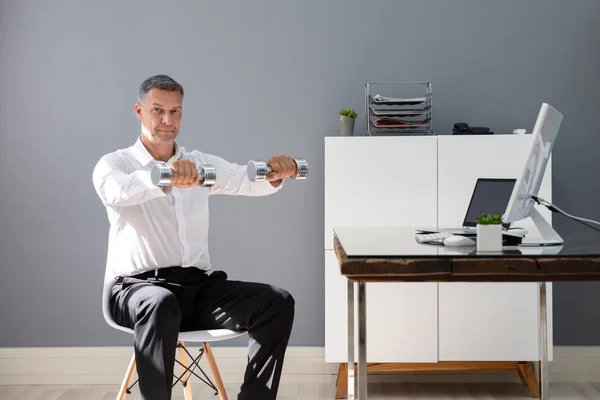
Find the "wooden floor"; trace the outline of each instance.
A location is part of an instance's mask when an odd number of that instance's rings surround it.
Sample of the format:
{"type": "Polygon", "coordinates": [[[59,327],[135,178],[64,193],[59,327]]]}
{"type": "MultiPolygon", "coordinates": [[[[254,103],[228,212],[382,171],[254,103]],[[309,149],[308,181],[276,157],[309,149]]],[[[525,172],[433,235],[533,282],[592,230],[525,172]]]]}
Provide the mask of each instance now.
{"type": "MultiPolygon", "coordinates": [[[[396,399],[487,399],[500,399],[504,400],[521,399],[531,399],[526,387],[518,383],[371,383],[369,389],[369,400],[396,399]]],[[[43,385],[45,386],[0,386],[0,399],[5,400],[114,400],[118,389],[118,385],[70,386],[65,385],[59,386],[43,385]]],[[[314,384],[308,383],[286,383],[281,386],[278,399],[285,400],[334,400],[334,384],[318,383],[314,384]]],[[[551,384],[551,400],[560,400],[600,399],[600,382],[584,382],[582,383],[557,383],[551,384]]],[[[218,399],[210,389],[199,383],[193,386],[194,400],[218,399]]],[[[227,385],[229,400],[237,399],[237,385],[227,385]]],[[[173,399],[183,399],[183,392],[180,386],[175,386],[173,399]]],[[[135,387],[127,399],[136,400],[141,397],[135,387]]]]}

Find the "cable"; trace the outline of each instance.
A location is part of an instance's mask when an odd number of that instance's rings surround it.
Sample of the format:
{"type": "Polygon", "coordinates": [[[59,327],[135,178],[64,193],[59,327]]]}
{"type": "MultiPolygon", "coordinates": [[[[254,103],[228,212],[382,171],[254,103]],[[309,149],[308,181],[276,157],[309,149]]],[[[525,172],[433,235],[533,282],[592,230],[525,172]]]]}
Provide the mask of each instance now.
{"type": "Polygon", "coordinates": [[[531,196],[531,198],[539,204],[547,207],[550,211],[555,212],[561,214],[578,222],[586,226],[595,230],[600,231],[600,229],[589,224],[590,223],[596,224],[600,226],[600,222],[593,220],[580,217],[574,216],[562,210],[556,206],[544,199],[536,196],[531,196]]]}
{"type": "MultiPolygon", "coordinates": [[[[597,228],[587,223],[577,219],[573,219],[574,221],[584,225],[590,228],[595,230],[600,231],[600,229],[597,228]]],[[[559,214],[565,215],[563,214],[559,212],[559,214]]]]}
{"type": "Polygon", "coordinates": [[[533,200],[535,200],[539,204],[545,206],[550,210],[553,211],[558,212],[570,218],[581,221],[593,223],[599,225],[600,225],[600,222],[593,220],[575,216],[572,215],[567,213],[551,203],[544,199],[536,196],[531,196],[533,200]]]}

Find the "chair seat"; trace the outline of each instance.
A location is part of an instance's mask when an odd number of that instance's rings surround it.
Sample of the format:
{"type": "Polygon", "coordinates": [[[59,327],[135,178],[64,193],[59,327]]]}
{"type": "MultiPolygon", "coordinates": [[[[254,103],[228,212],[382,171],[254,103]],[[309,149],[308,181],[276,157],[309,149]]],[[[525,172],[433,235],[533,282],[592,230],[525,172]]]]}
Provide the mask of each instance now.
{"type": "MultiPolygon", "coordinates": [[[[187,342],[213,342],[230,339],[244,335],[246,331],[234,331],[226,329],[214,329],[210,330],[206,330],[188,331],[180,332],[177,339],[187,342]]],[[[110,325],[119,330],[128,333],[133,334],[133,330],[125,327],[116,325],[113,320],[110,325]]]]}
{"type": "Polygon", "coordinates": [[[187,342],[211,342],[231,339],[237,337],[244,335],[247,332],[243,331],[234,331],[226,329],[215,329],[213,330],[204,330],[196,331],[180,332],[178,336],[179,340],[187,342]]]}

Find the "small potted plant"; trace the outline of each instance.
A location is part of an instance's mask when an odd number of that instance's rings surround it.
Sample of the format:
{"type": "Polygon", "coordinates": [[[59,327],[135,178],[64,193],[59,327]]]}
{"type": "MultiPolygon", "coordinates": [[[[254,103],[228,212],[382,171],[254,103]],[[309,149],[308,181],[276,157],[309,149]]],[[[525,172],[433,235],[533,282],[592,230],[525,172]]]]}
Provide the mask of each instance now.
{"type": "Polygon", "coordinates": [[[477,229],[477,251],[502,251],[502,230],[503,228],[501,214],[484,214],[476,219],[477,229]]]}
{"type": "Polygon", "coordinates": [[[341,136],[352,136],[354,131],[355,121],[357,114],[354,109],[350,108],[343,108],[339,113],[339,132],[341,136]]]}

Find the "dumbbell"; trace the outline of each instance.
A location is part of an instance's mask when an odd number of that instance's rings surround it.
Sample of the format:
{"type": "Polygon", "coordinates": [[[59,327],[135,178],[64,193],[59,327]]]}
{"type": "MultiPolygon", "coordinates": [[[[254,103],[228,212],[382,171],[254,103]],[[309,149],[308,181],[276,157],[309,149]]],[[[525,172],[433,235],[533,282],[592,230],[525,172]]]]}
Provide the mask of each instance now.
{"type": "MultiPolygon", "coordinates": [[[[172,169],[166,162],[159,162],[153,166],[151,172],[151,181],[156,186],[170,186],[172,177],[172,169]]],[[[200,186],[209,187],[214,186],[216,179],[216,169],[211,165],[202,165],[198,167],[198,178],[200,182],[200,186]]]]}
{"type": "MultiPolygon", "coordinates": [[[[257,160],[250,160],[247,166],[247,174],[250,181],[255,182],[263,181],[266,179],[266,175],[272,172],[271,166],[270,168],[265,161],[257,160]]],[[[297,166],[297,173],[294,179],[306,179],[308,171],[308,162],[304,159],[294,159],[297,166]]]]}

